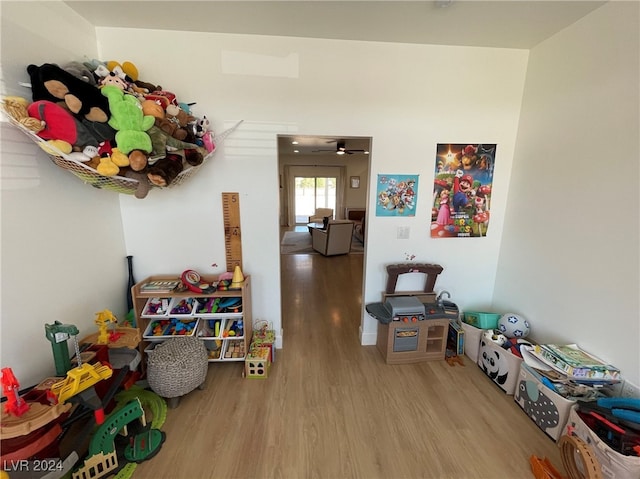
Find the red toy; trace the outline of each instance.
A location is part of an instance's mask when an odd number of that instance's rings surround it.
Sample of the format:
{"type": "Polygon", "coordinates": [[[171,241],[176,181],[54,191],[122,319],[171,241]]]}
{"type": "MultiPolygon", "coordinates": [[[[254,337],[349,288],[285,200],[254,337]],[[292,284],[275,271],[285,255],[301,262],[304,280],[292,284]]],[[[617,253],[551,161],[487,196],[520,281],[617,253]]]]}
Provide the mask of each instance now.
{"type": "Polygon", "coordinates": [[[2,377],[1,379],[3,388],[3,392],[7,398],[7,403],[5,406],[5,412],[8,414],[12,414],[17,417],[19,417],[29,410],[29,404],[20,397],[18,393],[19,387],[19,383],[13,373],[11,368],[2,368],[2,377]]]}
{"type": "Polygon", "coordinates": [[[190,291],[203,294],[207,294],[212,293],[216,291],[216,283],[207,283],[202,280],[200,274],[193,270],[186,270],[181,274],[181,279],[183,283],[190,291]]]}

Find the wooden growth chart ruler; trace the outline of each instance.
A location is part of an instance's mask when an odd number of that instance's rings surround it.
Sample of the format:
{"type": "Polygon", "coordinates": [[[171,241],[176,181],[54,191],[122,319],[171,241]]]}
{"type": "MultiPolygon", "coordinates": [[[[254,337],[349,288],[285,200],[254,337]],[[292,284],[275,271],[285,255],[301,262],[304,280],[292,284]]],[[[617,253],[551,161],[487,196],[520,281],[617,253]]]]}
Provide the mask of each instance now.
{"type": "Polygon", "coordinates": [[[238,265],[242,271],[242,255],[241,232],[240,218],[239,193],[228,193],[223,192],[222,194],[224,227],[225,235],[226,265],[226,271],[233,272],[238,265]]]}

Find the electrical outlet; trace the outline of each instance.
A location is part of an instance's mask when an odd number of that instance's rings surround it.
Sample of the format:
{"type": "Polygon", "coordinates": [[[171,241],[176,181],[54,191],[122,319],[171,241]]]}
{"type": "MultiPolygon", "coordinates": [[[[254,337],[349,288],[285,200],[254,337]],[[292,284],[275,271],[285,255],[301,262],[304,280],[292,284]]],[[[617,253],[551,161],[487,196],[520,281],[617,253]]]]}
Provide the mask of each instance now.
{"type": "Polygon", "coordinates": [[[407,226],[399,226],[397,229],[397,239],[409,239],[410,232],[410,228],[407,226]]]}
{"type": "Polygon", "coordinates": [[[625,380],[622,384],[620,392],[620,397],[631,398],[640,398],[640,388],[629,381],[625,380]]]}

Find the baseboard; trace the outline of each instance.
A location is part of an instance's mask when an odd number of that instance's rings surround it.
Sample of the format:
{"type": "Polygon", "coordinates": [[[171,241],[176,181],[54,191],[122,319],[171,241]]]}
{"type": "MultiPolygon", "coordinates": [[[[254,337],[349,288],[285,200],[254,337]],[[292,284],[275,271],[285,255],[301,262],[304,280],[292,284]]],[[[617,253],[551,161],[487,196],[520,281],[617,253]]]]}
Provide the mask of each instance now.
{"type": "Polygon", "coordinates": [[[377,332],[375,332],[363,334],[362,327],[361,325],[359,328],[360,345],[365,346],[374,345],[376,344],[377,336],[377,332]]]}

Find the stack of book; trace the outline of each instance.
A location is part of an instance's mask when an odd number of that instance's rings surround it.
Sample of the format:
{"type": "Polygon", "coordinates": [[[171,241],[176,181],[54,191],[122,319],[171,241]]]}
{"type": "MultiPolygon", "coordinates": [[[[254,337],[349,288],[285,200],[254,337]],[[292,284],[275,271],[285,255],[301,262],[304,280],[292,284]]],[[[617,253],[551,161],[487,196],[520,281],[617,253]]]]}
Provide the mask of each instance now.
{"type": "Polygon", "coordinates": [[[576,382],[616,382],[621,380],[620,370],[614,366],[605,362],[581,349],[575,344],[562,345],[548,344],[535,345],[532,352],[539,359],[557,371],[567,376],[567,378],[576,382]]]}
{"type": "Polygon", "coordinates": [[[144,293],[164,294],[173,292],[180,284],[182,282],[179,280],[153,280],[155,281],[150,281],[140,286],[140,291],[144,293]]]}

